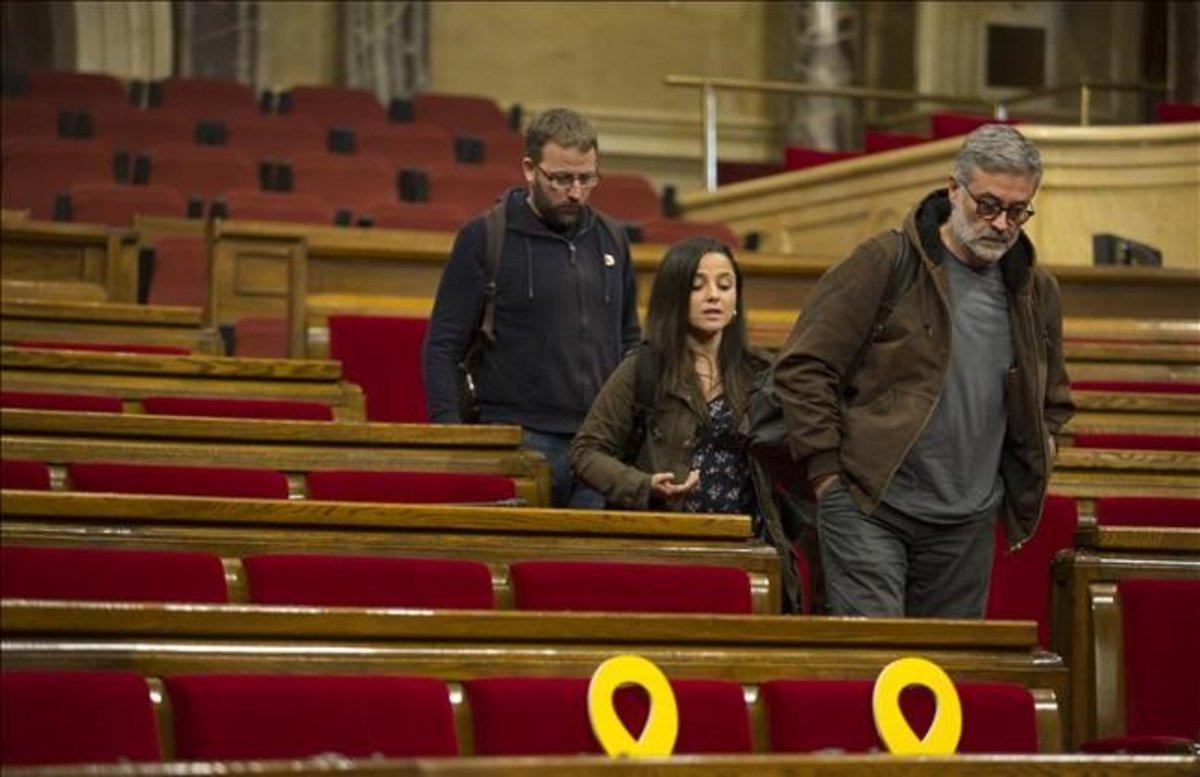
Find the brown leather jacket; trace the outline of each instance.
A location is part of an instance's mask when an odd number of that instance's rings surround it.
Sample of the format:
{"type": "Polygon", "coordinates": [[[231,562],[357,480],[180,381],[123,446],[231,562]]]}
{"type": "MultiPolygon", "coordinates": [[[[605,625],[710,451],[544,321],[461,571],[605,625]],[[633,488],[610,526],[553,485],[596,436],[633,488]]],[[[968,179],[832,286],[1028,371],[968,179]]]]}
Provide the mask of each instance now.
{"type": "MultiPolygon", "coordinates": [[[[847,259],[830,269],[813,290],[780,355],[776,375],[791,451],[810,481],[824,474],[839,474],[861,510],[870,514],[878,505],[892,477],[928,423],[945,384],[951,349],[952,325],[945,268],[941,264],[939,226],[949,216],[950,204],[945,189],[932,193],[909,214],[902,230],[920,259],[915,282],[896,302],[893,312],[843,390],[842,379],[871,330],[899,243],[894,232],[881,233],[858,246],[847,259]]],[[[1007,429],[1000,465],[1006,491],[1004,522],[1010,545],[1019,546],[1035,532],[1051,470],[1050,443],[1073,413],[1062,343],[1061,301],[1057,281],[1036,262],[1033,246],[1023,233],[1000,262],[1008,293],[1014,360],[1006,378],[1007,429]]]]}

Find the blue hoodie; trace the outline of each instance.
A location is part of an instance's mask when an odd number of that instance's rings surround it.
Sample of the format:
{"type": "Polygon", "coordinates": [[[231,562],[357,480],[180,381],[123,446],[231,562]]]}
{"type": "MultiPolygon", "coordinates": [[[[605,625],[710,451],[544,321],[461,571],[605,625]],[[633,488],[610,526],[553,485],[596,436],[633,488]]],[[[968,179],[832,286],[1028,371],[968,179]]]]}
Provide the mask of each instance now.
{"type": "MultiPolygon", "coordinates": [[[[573,434],[581,423],[597,393],[624,353],[639,341],[634,270],[630,258],[589,207],[583,208],[575,231],[561,234],[550,229],[528,205],[526,189],[514,188],[505,194],[507,227],[496,279],[495,342],[486,347],[476,383],[482,423],[512,423],[534,431],[573,434]]],[[[434,423],[460,423],[457,395],[457,367],[475,337],[483,307],[486,242],[486,219],[481,215],[460,230],[440,281],[423,353],[423,368],[427,406],[434,423]]]]}

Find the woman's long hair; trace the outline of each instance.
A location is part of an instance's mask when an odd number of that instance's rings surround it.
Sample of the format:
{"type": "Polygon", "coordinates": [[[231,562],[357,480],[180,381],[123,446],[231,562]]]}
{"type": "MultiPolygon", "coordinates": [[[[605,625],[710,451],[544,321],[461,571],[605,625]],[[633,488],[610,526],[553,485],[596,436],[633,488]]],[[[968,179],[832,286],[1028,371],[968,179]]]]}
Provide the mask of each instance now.
{"type": "Polygon", "coordinates": [[[736,417],[740,417],[745,406],[746,395],[753,380],[753,371],[747,360],[747,339],[743,300],[743,283],[741,270],[728,246],[710,237],[694,237],[677,242],[668,249],[656,274],[650,296],[646,325],[648,343],[659,355],[663,370],[656,398],[661,398],[664,385],[685,385],[703,400],[703,395],[696,373],[694,356],[687,343],[689,331],[689,308],[695,275],[702,256],[716,252],[729,258],[736,280],[735,315],[723,331],[718,351],[718,368],[724,384],[724,393],[736,417]]]}

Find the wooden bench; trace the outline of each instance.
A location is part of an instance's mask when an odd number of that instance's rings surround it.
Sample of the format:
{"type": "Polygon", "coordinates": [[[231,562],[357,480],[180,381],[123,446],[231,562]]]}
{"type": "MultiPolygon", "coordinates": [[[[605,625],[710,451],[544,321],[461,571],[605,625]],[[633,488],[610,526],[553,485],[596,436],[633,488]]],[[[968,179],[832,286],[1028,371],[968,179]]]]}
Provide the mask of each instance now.
{"type": "Polygon", "coordinates": [[[66,301],[105,301],[134,304],[137,300],[137,255],[121,250],[127,232],[97,225],[32,221],[15,216],[5,211],[0,233],[0,274],[3,296],[7,298],[33,298],[66,301]]]}
{"type": "Polygon", "coordinates": [[[1005,681],[1027,687],[1034,694],[1043,753],[1062,749],[1058,706],[1065,691],[1066,673],[1059,658],[1037,648],[1034,624],[1023,622],[884,620],[759,616],[391,610],[194,605],[68,603],[10,600],[3,602],[0,653],[7,671],[39,667],[136,670],[156,677],[177,673],[244,672],[418,674],[456,683],[485,676],[586,677],[609,656],[634,652],[654,662],[671,678],[720,678],[744,684],[751,699],[751,719],[757,721],[759,750],[765,750],[764,715],[756,685],[772,679],[873,679],[890,660],[916,654],[939,663],[955,681],[1005,681]]]}
{"type": "Polygon", "coordinates": [[[0,307],[0,342],[7,344],[37,341],[88,343],[130,344],[184,348],[192,352],[218,355],[223,353],[223,343],[217,331],[205,325],[200,308],[175,306],[158,306],[103,302],[64,302],[6,297],[0,307]]]}
{"type": "Polygon", "coordinates": [[[249,398],[319,402],[332,406],[336,420],[359,421],[365,419],[365,400],[359,387],[343,380],[341,363],[331,361],[256,359],[201,355],[151,355],[11,348],[0,346],[0,390],[12,391],[102,394],[123,399],[127,412],[140,412],[140,401],[147,397],[160,395],[198,397],[249,398]]]}
{"type": "MultiPolygon", "coordinates": [[[[204,551],[238,558],[258,552],[298,552],[429,556],[473,559],[497,565],[498,574],[512,561],[539,559],[640,561],[738,567],[751,574],[752,586],[769,612],[780,610],[778,553],[754,538],[748,516],[651,513],[627,511],[553,510],[528,507],[484,507],[287,501],[6,491],[0,497],[0,534],[5,544],[80,546],[204,551]]],[[[496,579],[498,590],[508,587],[502,576],[496,579]]]]}
{"type": "Polygon", "coordinates": [[[1190,529],[1100,526],[1081,517],[1081,525],[1076,537],[1077,548],[1060,555],[1053,567],[1051,646],[1064,657],[1071,671],[1070,747],[1075,747],[1086,741],[1119,734],[1124,728],[1122,702],[1113,679],[1118,666],[1112,662],[1120,657],[1112,642],[1112,586],[1120,580],[1145,578],[1200,579],[1200,530],[1190,529]],[[1103,648],[1097,642],[1096,619],[1101,608],[1110,608],[1106,615],[1109,628],[1103,648]]]}
{"type": "Polygon", "coordinates": [[[1086,449],[1066,447],[1058,452],[1051,480],[1050,492],[1067,496],[1085,497],[1129,495],[1160,496],[1200,496],[1200,453],[1167,451],[1086,449]]]}
{"type": "Polygon", "coordinates": [[[521,429],[509,426],[422,425],[416,424],[333,424],[317,421],[278,421],[111,414],[79,414],[7,409],[0,411],[0,425],[6,458],[35,460],[56,465],[97,461],[133,464],[271,469],[287,473],[291,498],[302,499],[307,495],[305,473],[321,470],[467,472],[506,476],[515,482],[518,496],[531,505],[550,505],[550,469],[541,455],[521,448],[521,429]]]}

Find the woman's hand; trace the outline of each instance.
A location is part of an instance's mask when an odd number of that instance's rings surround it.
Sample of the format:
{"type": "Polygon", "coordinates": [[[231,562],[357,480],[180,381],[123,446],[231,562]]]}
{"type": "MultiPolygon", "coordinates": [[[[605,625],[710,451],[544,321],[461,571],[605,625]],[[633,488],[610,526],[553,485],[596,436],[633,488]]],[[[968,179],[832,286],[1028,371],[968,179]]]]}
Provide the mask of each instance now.
{"type": "Polygon", "coordinates": [[[668,472],[656,473],[651,475],[651,491],[660,498],[664,500],[673,500],[682,498],[699,486],[699,470],[692,470],[685,481],[676,485],[674,473],[668,472]]]}

